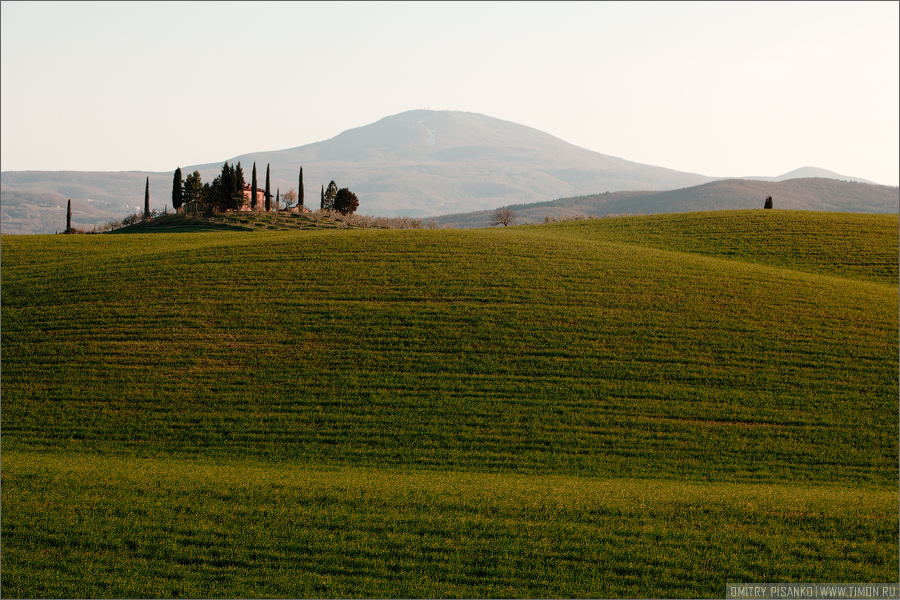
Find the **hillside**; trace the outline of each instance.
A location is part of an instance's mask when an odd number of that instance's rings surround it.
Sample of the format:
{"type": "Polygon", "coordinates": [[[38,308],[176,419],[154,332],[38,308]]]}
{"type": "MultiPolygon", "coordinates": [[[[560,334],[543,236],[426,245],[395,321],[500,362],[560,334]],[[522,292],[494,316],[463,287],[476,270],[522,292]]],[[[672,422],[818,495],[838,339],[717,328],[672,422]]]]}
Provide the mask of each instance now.
{"type": "Polygon", "coordinates": [[[2,237],[3,507],[3,597],[159,596],[404,597],[718,597],[730,581],[892,581],[897,565],[898,455],[898,216],[761,210],[622,218],[479,230],[277,230],[78,236],[6,236],[2,237]]]}
{"type": "MultiPolygon", "coordinates": [[[[547,217],[558,219],[581,215],[651,214],[750,209],[762,208],[766,197],[772,195],[775,209],[875,213],[900,213],[900,188],[817,177],[772,181],[741,179],[721,180],[687,188],[660,192],[644,191],[614,192],[559,199],[540,203],[510,205],[518,216],[517,224],[540,223],[547,217]]],[[[477,211],[470,213],[444,215],[433,218],[439,224],[458,228],[489,227],[491,211],[477,211]]]]}

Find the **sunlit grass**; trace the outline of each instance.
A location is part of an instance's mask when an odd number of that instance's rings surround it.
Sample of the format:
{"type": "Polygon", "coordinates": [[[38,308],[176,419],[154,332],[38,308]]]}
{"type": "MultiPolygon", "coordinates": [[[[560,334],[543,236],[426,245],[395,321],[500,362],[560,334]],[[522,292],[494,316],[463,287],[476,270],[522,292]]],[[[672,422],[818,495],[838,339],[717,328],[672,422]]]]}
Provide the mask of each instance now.
{"type": "Polygon", "coordinates": [[[167,596],[371,597],[498,596],[531,597],[604,596],[685,597],[722,596],[725,581],[809,581],[832,577],[851,582],[884,578],[896,564],[896,491],[875,488],[792,484],[700,484],[568,476],[384,470],[359,468],[315,469],[290,464],[235,460],[222,464],[171,459],[131,459],[73,454],[4,453],[4,595],[119,597],[167,596]]]}

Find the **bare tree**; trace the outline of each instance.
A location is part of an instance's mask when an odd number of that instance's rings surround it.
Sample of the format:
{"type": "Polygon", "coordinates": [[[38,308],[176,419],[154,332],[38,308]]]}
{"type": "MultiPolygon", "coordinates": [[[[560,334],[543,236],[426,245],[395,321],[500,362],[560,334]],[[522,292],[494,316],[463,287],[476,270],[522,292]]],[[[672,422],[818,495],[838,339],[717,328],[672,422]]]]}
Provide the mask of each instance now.
{"type": "Polygon", "coordinates": [[[294,203],[298,200],[298,196],[294,189],[290,188],[280,197],[284,203],[284,208],[287,209],[291,208],[294,203]]]}
{"type": "Polygon", "coordinates": [[[507,226],[514,225],[517,216],[513,210],[509,208],[499,208],[491,215],[490,226],[500,225],[507,226]]]}

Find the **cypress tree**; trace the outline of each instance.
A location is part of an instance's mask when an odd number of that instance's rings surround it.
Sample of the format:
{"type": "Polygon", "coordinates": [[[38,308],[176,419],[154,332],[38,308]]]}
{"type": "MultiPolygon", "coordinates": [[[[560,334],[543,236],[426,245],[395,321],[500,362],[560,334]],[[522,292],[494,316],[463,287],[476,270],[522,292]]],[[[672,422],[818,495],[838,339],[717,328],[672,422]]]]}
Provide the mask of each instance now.
{"type": "Polygon", "coordinates": [[[334,203],[336,195],[338,189],[336,183],[332,180],[329,185],[324,194],[324,198],[323,209],[330,210],[334,210],[334,203]]]}
{"type": "Polygon", "coordinates": [[[150,216],[149,199],[149,177],[147,177],[145,191],[145,197],[144,218],[148,220],[150,216]]]}
{"type": "Polygon", "coordinates": [[[271,210],[271,205],[270,182],[270,166],[271,165],[267,164],[266,180],[265,185],[265,209],[267,212],[271,210]]]}
{"type": "Polygon", "coordinates": [[[183,201],[182,180],[182,172],[179,166],[175,172],[173,181],[172,200],[173,209],[178,210],[181,206],[183,201]]]}
{"type": "Polygon", "coordinates": [[[232,204],[234,171],[232,166],[226,161],[223,166],[219,179],[218,202],[222,205],[229,209],[233,208],[232,204]]]}
{"type": "Polygon", "coordinates": [[[298,199],[298,209],[300,213],[302,213],[304,204],[304,197],[303,174],[303,170],[301,165],[299,176],[298,199]]]}
{"type": "Polygon", "coordinates": [[[254,161],[252,173],[251,194],[251,208],[255,210],[257,206],[257,174],[255,162],[254,161]]]}
{"type": "Polygon", "coordinates": [[[280,188],[277,188],[276,194],[275,207],[276,211],[280,211],[280,188]]]}
{"type": "Polygon", "coordinates": [[[70,233],[71,231],[71,218],[72,214],[71,207],[71,199],[68,200],[67,209],[67,222],[66,229],[65,233],[70,233]]]}
{"type": "Polygon", "coordinates": [[[243,202],[245,181],[242,168],[239,161],[236,166],[233,167],[233,189],[232,194],[233,200],[232,202],[235,209],[238,209],[243,202]]]}
{"type": "Polygon", "coordinates": [[[321,197],[320,210],[324,210],[325,206],[325,198],[324,185],[323,183],[321,193],[321,197]]]}

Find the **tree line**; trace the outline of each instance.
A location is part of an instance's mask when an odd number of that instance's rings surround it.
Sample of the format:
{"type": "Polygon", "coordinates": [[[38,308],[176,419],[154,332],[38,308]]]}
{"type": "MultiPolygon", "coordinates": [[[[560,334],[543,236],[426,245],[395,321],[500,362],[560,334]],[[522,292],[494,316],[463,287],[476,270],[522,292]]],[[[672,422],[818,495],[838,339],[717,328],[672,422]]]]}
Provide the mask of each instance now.
{"type": "MultiPolygon", "coordinates": [[[[183,179],[181,167],[177,168],[173,176],[172,199],[173,208],[178,210],[187,204],[193,203],[222,211],[239,210],[245,205],[245,178],[241,163],[229,164],[226,160],[219,175],[210,183],[203,183],[199,172],[195,171],[183,179]]],[[[323,184],[320,209],[337,211],[344,215],[353,214],[358,208],[358,197],[347,188],[338,189],[335,181],[330,181],[327,193],[323,184]]],[[[258,195],[260,190],[258,185],[256,164],[253,163],[250,188],[250,210],[259,210],[272,211],[273,205],[270,184],[270,165],[267,164],[262,206],[259,205],[258,195]]],[[[303,168],[300,167],[297,192],[291,189],[281,196],[280,189],[276,191],[274,203],[275,211],[281,209],[281,200],[285,202],[285,209],[296,208],[304,212],[304,195],[303,168]]]]}

